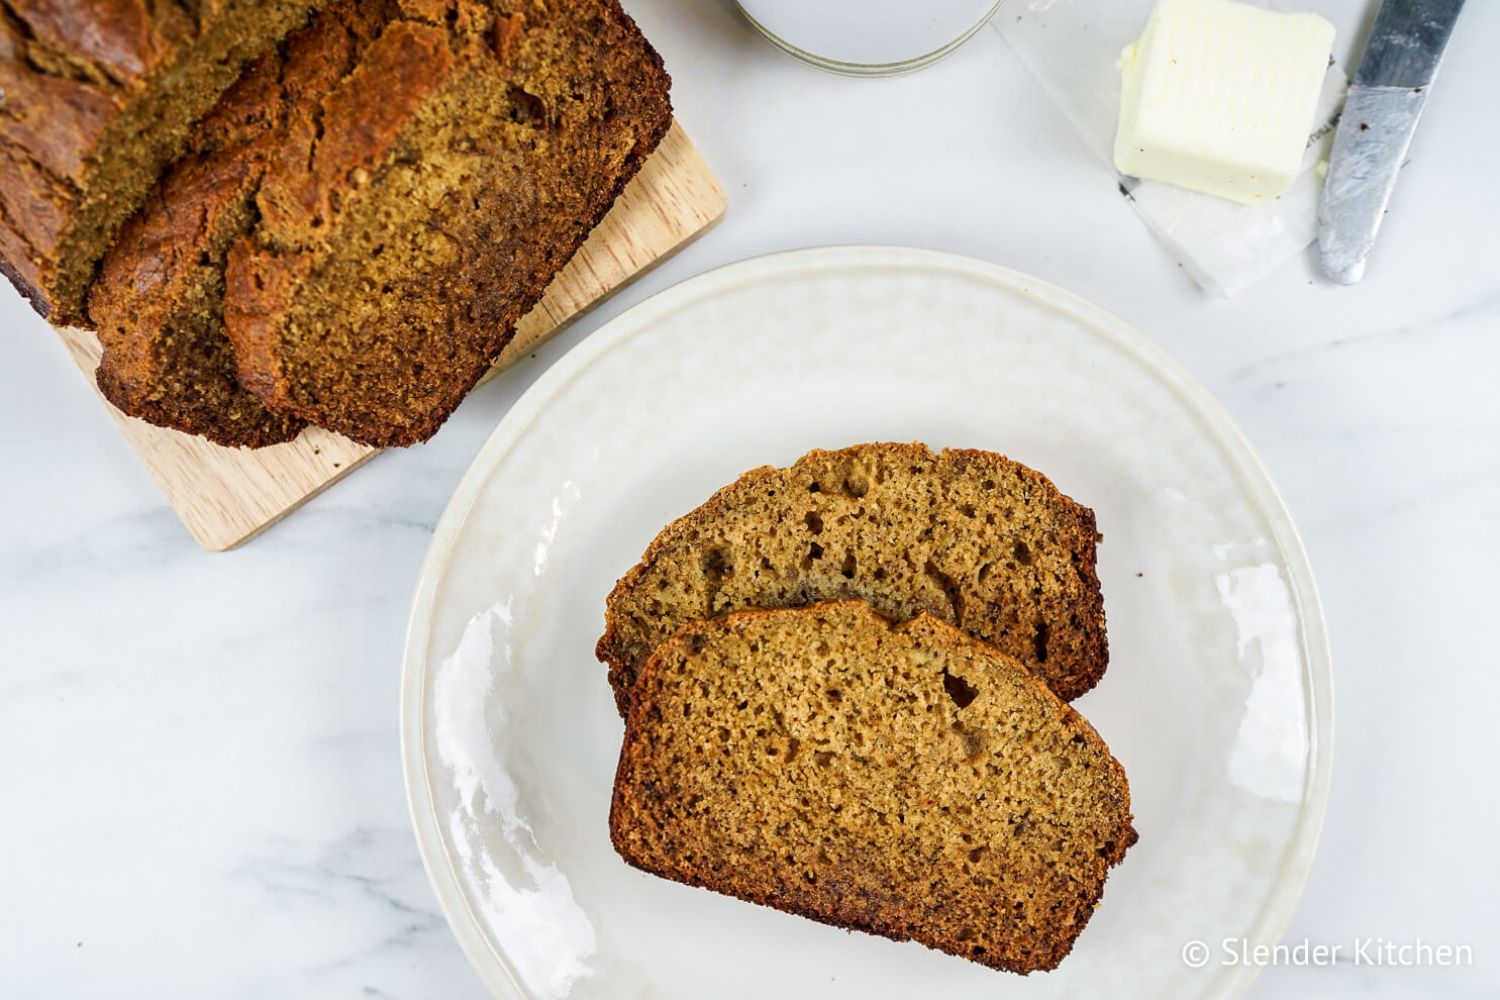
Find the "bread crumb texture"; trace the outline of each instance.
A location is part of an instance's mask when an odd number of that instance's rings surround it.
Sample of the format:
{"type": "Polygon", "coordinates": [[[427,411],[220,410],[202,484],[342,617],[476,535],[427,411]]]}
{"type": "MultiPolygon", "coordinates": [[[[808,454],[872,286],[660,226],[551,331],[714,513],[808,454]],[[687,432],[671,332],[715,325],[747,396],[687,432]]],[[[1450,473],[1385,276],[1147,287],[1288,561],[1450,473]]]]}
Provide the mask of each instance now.
{"type": "Polygon", "coordinates": [[[607,598],[606,629],[595,650],[606,664],[622,716],[628,707],[633,683],[647,656],[684,624],[747,607],[794,607],[826,599],[859,598],[893,618],[908,619],[927,612],[1015,657],[1067,701],[1097,684],[1109,662],[1103,601],[1095,566],[1097,534],[1093,512],[1061,493],[1045,476],[993,452],[962,450],[934,453],[922,444],[867,444],[836,451],[812,451],[789,468],[755,469],[664,529],[607,598]]]}
{"type": "Polygon", "coordinates": [[[928,614],[896,626],[860,601],[838,601],[796,609],[740,612],[684,627],[647,660],[632,696],[609,816],[613,843],[625,861],[648,872],[843,927],[925,945],[999,969],[1022,973],[1055,968],[1070,950],[1101,898],[1106,875],[1135,840],[1125,774],[1091,725],[1012,659],[928,614]]]}

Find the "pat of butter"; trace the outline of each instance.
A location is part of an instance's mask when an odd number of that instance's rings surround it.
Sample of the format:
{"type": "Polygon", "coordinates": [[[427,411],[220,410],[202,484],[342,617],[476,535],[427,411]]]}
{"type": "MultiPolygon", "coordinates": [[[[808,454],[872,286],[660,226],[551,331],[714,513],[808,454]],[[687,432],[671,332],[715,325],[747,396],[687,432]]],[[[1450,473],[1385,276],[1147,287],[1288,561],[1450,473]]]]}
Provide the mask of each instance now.
{"type": "Polygon", "coordinates": [[[1279,13],[1232,0],[1159,0],[1141,38],[1123,52],[1121,112],[1114,153],[1116,166],[1123,174],[1162,181],[1241,202],[1253,202],[1276,198],[1287,190],[1299,172],[1331,51],[1335,28],[1319,15],[1279,13]]]}

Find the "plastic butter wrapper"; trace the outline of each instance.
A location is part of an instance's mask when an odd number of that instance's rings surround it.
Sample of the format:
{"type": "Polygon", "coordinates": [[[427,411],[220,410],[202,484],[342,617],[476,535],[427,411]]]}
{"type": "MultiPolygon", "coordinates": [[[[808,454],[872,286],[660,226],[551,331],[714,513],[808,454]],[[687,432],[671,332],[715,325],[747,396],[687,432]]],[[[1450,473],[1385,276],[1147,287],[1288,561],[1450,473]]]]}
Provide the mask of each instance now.
{"type": "MultiPolygon", "coordinates": [[[[1124,177],[1113,166],[1113,146],[1119,120],[1122,52],[1140,37],[1154,6],[1154,0],[1009,0],[991,23],[1078,130],[1116,181],[1123,196],[1201,287],[1225,296],[1235,295],[1276,267],[1305,250],[1316,238],[1316,210],[1321,181],[1317,165],[1326,159],[1348,80],[1338,64],[1330,62],[1299,173],[1288,192],[1275,200],[1254,204],[1241,204],[1167,184],[1124,177]]],[[[1263,2],[1258,5],[1277,10],[1297,9],[1283,2],[1263,2]]]]}

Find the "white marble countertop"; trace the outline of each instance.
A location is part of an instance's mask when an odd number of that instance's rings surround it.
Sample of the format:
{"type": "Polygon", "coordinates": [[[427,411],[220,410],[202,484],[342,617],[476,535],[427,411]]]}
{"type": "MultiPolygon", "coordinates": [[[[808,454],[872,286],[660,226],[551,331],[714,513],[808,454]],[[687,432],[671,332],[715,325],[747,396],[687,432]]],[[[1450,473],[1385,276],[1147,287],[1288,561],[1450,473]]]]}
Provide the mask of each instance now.
{"type": "MultiPolygon", "coordinates": [[[[435,520],[473,453],[518,393],[551,361],[633,302],[717,264],[784,248],[833,243],[911,244],[971,254],[1034,273],[1086,296],[1152,336],[1218,395],[1262,454],[1305,535],[1330,624],[1337,676],[1335,774],[1322,846],[1287,940],[1344,944],[1358,937],[1471,945],[1475,964],[1465,968],[1272,968],[1255,986],[1255,997],[1500,995],[1500,923],[1492,860],[1500,787],[1488,762],[1500,670],[1487,633],[1500,587],[1500,261],[1490,241],[1500,228],[1500,133],[1493,106],[1500,70],[1487,41],[1500,36],[1500,4],[1468,5],[1364,284],[1347,289],[1320,280],[1308,255],[1231,301],[1196,290],[1123,202],[1108,177],[990,28],[945,62],[911,77],[874,81],[827,77],[765,45],[722,1],[628,0],[672,71],[678,116],[724,182],[731,211],[716,230],[603,305],[523,364],[477,392],[430,445],[382,456],[240,551],[212,556],[191,543],[54,337],[7,287],[0,297],[0,621],[6,641],[0,692],[0,994],[18,997],[479,997],[482,992],[437,911],[409,831],[397,745],[397,685],[407,604],[435,520]]],[[[1376,4],[1358,0],[1307,0],[1340,26],[1339,55],[1360,43],[1376,4]]]]}

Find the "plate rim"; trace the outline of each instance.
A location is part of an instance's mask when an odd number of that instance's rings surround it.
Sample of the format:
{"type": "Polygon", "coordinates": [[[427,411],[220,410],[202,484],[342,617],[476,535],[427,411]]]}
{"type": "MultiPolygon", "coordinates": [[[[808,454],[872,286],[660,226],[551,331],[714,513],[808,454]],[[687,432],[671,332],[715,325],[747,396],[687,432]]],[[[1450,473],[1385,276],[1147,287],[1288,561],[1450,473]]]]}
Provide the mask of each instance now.
{"type": "MultiPolygon", "coordinates": [[[[424,699],[428,668],[425,655],[438,578],[452,556],[461,526],[494,468],[542,413],[548,401],[617,344],[650,329],[653,319],[725,288],[785,273],[823,269],[888,269],[893,266],[920,267],[981,277],[1058,312],[1072,315],[1097,335],[1129,353],[1165,383],[1195,413],[1234,467],[1270,528],[1285,567],[1299,621],[1308,719],[1307,780],[1294,829],[1278,866],[1276,880],[1245,938],[1253,944],[1279,942],[1288,927],[1309,877],[1326,814],[1331,784],[1334,728],[1332,658],[1326,623],[1307,552],[1287,507],[1259,454],[1223,404],[1165,349],[1116,315],[1057,285],[1003,265],[957,253],[893,245],[857,244],[824,246],[772,252],[721,265],[671,285],[623,311],[561,356],[516,400],[476,452],[440,516],[418,574],[405,634],[399,702],[399,741],[407,803],[418,852],[443,915],[469,963],[491,994],[506,1000],[522,1000],[526,992],[472,910],[443,843],[428,776],[424,699]]],[[[1262,970],[1259,966],[1240,964],[1221,968],[1206,997],[1241,998],[1262,970]]]]}

